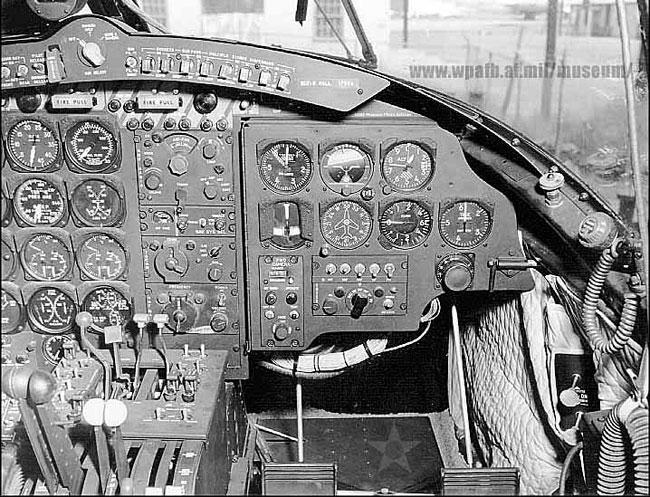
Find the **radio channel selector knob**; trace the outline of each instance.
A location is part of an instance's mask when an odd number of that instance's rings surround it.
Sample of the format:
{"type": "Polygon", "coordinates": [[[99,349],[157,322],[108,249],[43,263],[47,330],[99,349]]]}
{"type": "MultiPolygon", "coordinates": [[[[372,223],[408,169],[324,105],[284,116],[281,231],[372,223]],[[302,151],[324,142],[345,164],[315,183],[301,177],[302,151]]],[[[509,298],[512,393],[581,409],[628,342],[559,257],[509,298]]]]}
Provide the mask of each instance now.
{"type": "Polygon", "coordinates": [[[323,312],[327,315],[333,315],[337,313],[338,309],[338,304],[335,300],[328,298],[323,302],[322,307],[323,312]]]}
{"type": "Polygon", "coordinates": [[[276,323],[273,327],[273,334],[275,338],[279,341],[283,341],[288,337],[291,332],[291,328],[283,323],[276,323]]]}
{"type": "Polygon", "coordinates": [[[474,270],[473,261],[467,256],[463,254],[451,254],[443,258],[438,264],[436,268],[436,275],[438,279],[444,286],[448,290],[454,292],[461,292],[466,290],[472,285],[474,274],[474,270]]]}
{"type": "Polygon", "coordinates": [[[210,268],[208,272],[208,279],[211,281],[215,282],[219,281],[222,277],[222,270],[219,268],[210,268]]]}

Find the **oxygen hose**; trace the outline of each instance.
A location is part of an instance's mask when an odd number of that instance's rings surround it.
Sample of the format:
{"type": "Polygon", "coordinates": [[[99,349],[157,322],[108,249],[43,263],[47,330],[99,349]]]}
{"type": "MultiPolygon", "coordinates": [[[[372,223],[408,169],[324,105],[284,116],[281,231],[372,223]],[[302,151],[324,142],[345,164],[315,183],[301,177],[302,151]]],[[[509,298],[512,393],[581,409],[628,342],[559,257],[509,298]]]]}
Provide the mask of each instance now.
{"type": "Polygon", "coordinates": [[[624,495],[626,490],[627,458],[625,434],[626,430],[632,442],[633,452],[635,494],[648,495],[648,411],[629,397],[615,406],[610,412],[606,420],[600,445],[598,466],[597,491],[599,495],[624,495]]]}
{"type": "Polygon", "coordinates": [[[625,293],[623,306],[619,323],[611,339],[607,339],[601,332],[596,315],[599,298],[606,279],[614,262],[618,256],[617,247],[621,244],[619,240],[603,251],[587,285],[583,302],[582,317],[584,327],[593,349],[609,354],[612,354],[622,349],[628,342],[634,330],[638,308],[638,296],[631,292],[625,293]]]}

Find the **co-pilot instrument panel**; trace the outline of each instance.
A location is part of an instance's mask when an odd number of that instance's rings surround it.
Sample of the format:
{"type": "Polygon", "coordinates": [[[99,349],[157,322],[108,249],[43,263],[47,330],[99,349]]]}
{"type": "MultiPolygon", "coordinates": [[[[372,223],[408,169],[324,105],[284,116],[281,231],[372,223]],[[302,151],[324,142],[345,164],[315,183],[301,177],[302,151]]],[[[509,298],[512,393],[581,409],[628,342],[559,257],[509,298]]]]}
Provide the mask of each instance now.
{"type": "Polygon", "coordinates": [[[152,44],[147,35],[129,33],[114,21],[82,16],[69,22],[50,38],[2,47],[2,305],[3,363],[54,364],[76,331],[75,315],[83,310],[91,314],[95,330],[115,326],[131,327],[134,313],[165,314],[168,318],[162,330],[169,347],[204,347],[228,351],[227,378],[247,377],[249,351],[299,351],[308,348],[318,336],[329,333],[414,332],[429,301],[444,293],[529,289],[533,283],[528,273],[515,269],[522,258],[514,210],[508,198],[478,178],[468,166],[456,137],[430,121],[380,101],[386,83],[371,74],[293,54],[214,41],[157,36],[152,44]],[[301,111],[296,104],[331,107],[323,121],[301,111]],[[326,103],[324,86],[338,97],[326,103]]]}

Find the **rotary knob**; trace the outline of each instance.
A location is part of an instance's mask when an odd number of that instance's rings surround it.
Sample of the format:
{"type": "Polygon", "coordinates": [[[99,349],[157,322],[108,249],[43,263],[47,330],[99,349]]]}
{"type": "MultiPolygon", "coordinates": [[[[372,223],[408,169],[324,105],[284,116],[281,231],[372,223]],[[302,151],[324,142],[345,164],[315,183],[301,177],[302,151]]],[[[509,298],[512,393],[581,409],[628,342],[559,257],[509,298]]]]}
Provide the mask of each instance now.
{"type": "Polygon", "coordinates": [[[278,341],[282,341],[286,339],[289,335],[291,331],[287,325],[283,323],[278,323],[273,326],[273,335],[278,341]]]}
{"type": "Polygon", "coordinates": [[[227,316],[222,313],[218,312],[213,315],[210,321],[210,326],[213,331],[217,333],[223,332],[226,328],[228,324],[228,320],[227,316]]]}
{"type": "Polygon", "coordinates": [[[188,161],[184,156],[178,155],[170,159],[168,167],[171,173],[177,176],[180,176],[188,172],[188,161]]]}
{"type": "Polygon", "coordinates": [[[97,43],[93,42],[88,42],[83,45],[81,51],[81,57],[83,61],[94,67],[98,67],[102,65],[106,60],[105,56],[103,55],[101,47],[97,43]]]}
{"type": "Polygon", "coordinates": [[[472,259],[463,254],[453,254],[447,256],[440,261],[437,266],[436,271],[437,278],[444,286],[448,290],[454,292],[461,292],[466,290],[472,285],[474,272],[472,259]]]}

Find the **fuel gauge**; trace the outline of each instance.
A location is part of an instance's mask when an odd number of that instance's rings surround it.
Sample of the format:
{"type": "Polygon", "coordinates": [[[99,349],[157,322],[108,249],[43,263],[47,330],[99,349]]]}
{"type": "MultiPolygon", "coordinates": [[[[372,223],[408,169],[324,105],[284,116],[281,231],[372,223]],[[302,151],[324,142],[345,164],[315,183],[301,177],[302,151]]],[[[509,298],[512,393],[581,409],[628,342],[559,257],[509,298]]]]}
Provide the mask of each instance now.
{"type": "Polygon", "coordinates": [[[61,280],[67,275],[71,267],[72,258],[70,250],[64,241],[54,235],[42,233],[44,234],[37,234],[28,239],[21,252],[21,259],[25,272],[34,279],[45,281],[61,280]]]}
{"type": "Polygon", "coordinates": [[[124,273],[127,267],[127,259],[125,250],[121,244],[112,236],[104,234],[94,234],[87,238],[82,244],[77,253],[77,259],[82,273],[87,277],[94,280],[112,280],[119,279],[124,273]]]}

